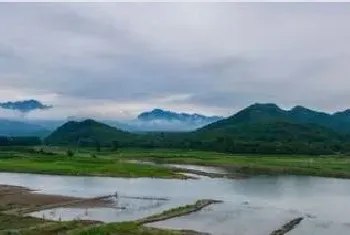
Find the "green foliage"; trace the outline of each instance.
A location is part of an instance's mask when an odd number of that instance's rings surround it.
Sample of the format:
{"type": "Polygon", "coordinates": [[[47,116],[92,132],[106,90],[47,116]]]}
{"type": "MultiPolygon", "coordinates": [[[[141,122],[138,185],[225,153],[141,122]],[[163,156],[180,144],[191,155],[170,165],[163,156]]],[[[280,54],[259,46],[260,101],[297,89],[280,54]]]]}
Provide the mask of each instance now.
{"type": "Polygon", "coordinates": [[[79,175],[106,176],[129,177],[146,177],[169,178],[184,178],[184,177],[174,172],[170,169],[159,166],[155,166],[123,162],[116,159],[109,159],[100,157],[98,158],[93,158],[86,156],[82,156],[76,153],[74,157],[61,156],[49,157],[43,156],[38,158],[36,155],[28,154],[26,156],[13,158],[5,158],[0,160],[0,171],[5,172],[13,172],[34,173],[43,174],[66,175],[79,175]]]}
{"type": "Polygon", "coordinates": [[[72,235],[184,235],[189,234],[191,233],[186,233],[186,231],[180,231],[164,230],[152,228],[145,227],[133,222],[125,222],[121,223],[112,223],[96,227],[93,227],[85,229],[78,230],[71,234],[72,235]]]}
{"type": "Polygon", "coordinates": [[[38,137],[26,136],[28,137],[17,136],[19,137],[14,136],[8,137],[10,136],[0,136],[0,146],[30,146],[41,145],[42,143],[41,139],[38,137]]]}
{"type": "Polygon", "coordinates": [[[112,140],[112,146],[111,150],[115,152],[117,152],[119,147],[119,145],[118,141],[114,140],[113,142],[112,140]]]}
{"type": "Polygon", "coordinates": [[[99,141],[95,141],[95,144],[96,152],[101,152],[101,143],[100,145],[99,141]]]}
{"type": "Polygon", "coordinates": [[[81,147],[94,146],[96,147],[96,141],[101,146],[110,146],[110,143],[114,140],[119,140],[125,143],[133,139],[136,135],[126,132],[117,129],[108,125],[91,120],[87,120],[82,122],[76,122],[72,121],[67,123],[60,127],[54,132],[46,138],[46,143],[50,145],[77,145],[81,147]]]}
{"type": "Polygon", "coordinates": [[[183,133],[150,133],[138,134],[125,132],[110,126],[90,120],[82,122],[69,122],[60,127],[46,139],[46,142],[52,145],[91,146],[95,146],[97,151],[104,147],[111,147],[112,151],[117,151],[121,147],[160,148],[175,148],[214,151],[232,153],[289,154],[304,154],[323,155],[350,152],[350,136],[337,132],[333,129],[326,127],[320,120],[325,120],[325,115],[321,113],[314,113],[299,107],[289,111],[280,110],[277,105],[271,104],[255,104],[237,113],[236,115],[209,125],[193,132],[183,133]]]}
{"type": "Polygon", "coordinates": [[[75,153],[74,152],[73,150],[69,149],[68,149],[66,153],[67,156],[69,157],[73,157],[75,153]]]}

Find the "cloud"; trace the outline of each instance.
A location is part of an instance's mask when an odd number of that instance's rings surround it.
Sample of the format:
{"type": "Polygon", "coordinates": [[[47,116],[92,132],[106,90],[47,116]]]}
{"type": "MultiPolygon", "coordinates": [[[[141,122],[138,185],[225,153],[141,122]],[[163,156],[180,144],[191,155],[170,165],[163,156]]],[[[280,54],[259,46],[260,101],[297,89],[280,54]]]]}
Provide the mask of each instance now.
{"type": "Polygon", "coordinates": [[[350,24],[350,4],[318,3],[157,3],[0,3],[0,100],[38,99],[55,107],[47,112],[32,112],[30,118],[64,118],[71,115],[104,116],[112,119],[129,118],[144,110],[158,108],[222,115],[227,115],[254,102],[275,102],[287,107],[299,104],[327,111],[350,108],[347,96],[350,92],[349,68],[350,52],[350,24]]]}

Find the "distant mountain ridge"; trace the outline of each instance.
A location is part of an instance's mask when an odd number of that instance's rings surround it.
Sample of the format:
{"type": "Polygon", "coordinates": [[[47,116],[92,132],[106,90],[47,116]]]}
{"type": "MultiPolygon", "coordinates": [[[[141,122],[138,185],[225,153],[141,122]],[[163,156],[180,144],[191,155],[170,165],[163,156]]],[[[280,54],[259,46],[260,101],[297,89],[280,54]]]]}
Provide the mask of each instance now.
{"type": "Polygon", "coordinates": [[[48,135],[50,131],[43,127],[39,125],[24,122],[9,120],[0,119],[0,136],[38,136],[40,137],[48,135]]]}
{"type": "Polygon", "coordinates": [[[46,139],[47,143],[54,145],[93,145],[97,142],[105,146],[110,146],[116,141],[119,146],[129,147],[166,148],[184,148],[234,153],[291,154],[322,154],[345,153],[350,152],[350,137],[348,111],[329,114],[310,110],[298,105],[290,110],[282,110],[275,104],[254,104],[227,118],[210,124],[191,132],[177,133],[164,132],[139,134],[127,132],[95,121],[89,120],[81,122],[69,122],[60,127],[46,139]]]}
{"type": "Polygon", "coordinates": [[[176,129],[193,130],[199,127],[224,119],[224,117],[218,116],[207,116],[195,113],[193,114],[184,113],[180,113],[159,109],[154,109],[154,110],[147,112],[140,113],[137,117],[137,121],[148,124],[153,123],[154,128],[160,127],[163,125],[165,129],[170,128],[172,124],[176,129]],[[181,124],[182,126],[184,128],[181,128],[181,124]]]}
{"type": "Polygon", "coordinates": [[[54,106],[48,105],[46,105],[37,100],[31,99],[32,100],[14,101],[10,101],[2,103],[0,103],[0,108],[4,109],[13,110],[19,111],[24,113],[29,112],[36,110],[43,110],[50,109],[54,106]]]}

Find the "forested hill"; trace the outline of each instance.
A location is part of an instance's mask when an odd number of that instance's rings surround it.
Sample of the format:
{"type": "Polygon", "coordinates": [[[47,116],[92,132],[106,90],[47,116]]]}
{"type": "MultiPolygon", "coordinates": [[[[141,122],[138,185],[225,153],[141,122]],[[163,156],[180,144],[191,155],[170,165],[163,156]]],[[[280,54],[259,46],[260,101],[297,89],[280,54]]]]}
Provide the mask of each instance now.
{"type": "Polygon", "coordinates": [[[275,104],[264,104],[256,103],[240,111],[234,115],[229,117],[228,118],[208,125],[202,128],[206,130],[212,129],[227,128],[239,124],[271,122],[276,121],[285,121],[293,123],[304,124],[314,124],[332,129],[337,132],[344,133],[350,133],[350,110],[348,110],[331,114],[323,112],[313,111],[315,110],[308,109],[302,106],[296,106],[290,110],[284,110],[280,108],[275,104]]]}
{"type": "Polygon", "coordinates": [[[236,153],[284,153],[307,154],[329,154],[341,152],[348,152],[350,149],[350,139],[345,130],[349,128],[347,117],[347,113],[328,114],[312,111],[299,106],[291,110],[287,111],[280,109],[276,104],[254,104],[232,116],[228,118],[206,126],[193,132],[181,133],[159,133],[135,134],[123,131],[107,125],[90,120],[79,122],[69,122],[59,128],[46,139],[47,143],[53,145],[93,145],[97,143],[106,146],[111,146],[113,142],[118,142],[118,146],[149,147],[184,148],[236,153]],[[338,124],[335,120],[341,120],[338,124]],[[340,123],[344,123],[342,129],[340,123]],[[334,120],[330,123],[325,121],[334,120]]]}
{"type": "Polygon", "coordinates": [[[129,133],[103,123],[97,122],[93,120],[87,120],[80,122],[70,121],[61,126],[44,140],[47,144],[58,145],[74,145],[89,146],[94,145],[97,143],[101,145],[107,145],[115,141],[125,143],[134,142],[137,136],[136,134],[129,133]]]}

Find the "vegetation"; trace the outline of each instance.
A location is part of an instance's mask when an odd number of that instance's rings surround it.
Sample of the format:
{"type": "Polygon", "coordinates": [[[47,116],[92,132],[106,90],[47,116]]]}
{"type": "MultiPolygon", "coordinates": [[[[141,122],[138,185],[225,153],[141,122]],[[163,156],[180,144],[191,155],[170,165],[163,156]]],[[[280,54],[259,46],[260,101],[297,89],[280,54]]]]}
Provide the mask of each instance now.
{"type": "Polygon", "coordinates": [[[222,201],[208,200],[199,200],[194,204],[188,205],[170,209],[162,212],[162,213],[150,216],[137,221],[138,223],[143,224],[150,223],[167,220],[173,218],[187,215],[194,212],[199,211],[206,207],[215,203],[218,203],[222,201]]]}
{"type": "Polygon", "coordinates": [[[197,233],[192,232],[192,233],[184,231],[164,230],[152,228],[145,227],[139,224],[140,223],[130,222],[125,222],[123,223],[112,223],[96,227],[89,228],[80,230],[80,229],[74,231],[69,235],[194,235],[197,233]]]}
{"type": "Polygon", "coordinates": [[[331,115],[315,112],[298,106],[290,111],[280,110],[276,104],[255,104],[226,119],[213,123],[193,132],[183,133],[150,133],[138,134],[122,131],[104,124],[89,120],[82,122],[68,122],[45,139],[46,143],[50,145],[67,145],[84,147],[88,146],[95,147],[98,152],[102,146],[114,149],[121,147],[162,148],[172,148],[191,149],[232,153],[284,154],[307,154],[320,155],[350,152],[350,136],[339,129],[346,130],[345,121],[350,127],[350,118],[346,119],[348,113],[331,115]],[[332,126],[326,124],[331,120],[332,126]]]}
{"type": "Polygon", "coordinates": [[[101,146],[107,146],[111,145],[115,141],[123,141],[124,144],[133,140],[138,135],[123,131],[116,128],[91,120],[85,120],[87,121],[80,122],[70,121],[60,127],[54,132],[45,139],[45,143],[52,145],[76,145],[84,147],[89,146],[95,147],[97,150],[101,146]]]}
{"type": "Polygon", "coordinates": [[[55,222],[47,221],[40,219],[29,217],[25,217],[9,215],[4,213],[0,213],[0,235],[46,235],[69,234],[70,231],[85,227],[89,225],[96,224],[96,222],[90,221],[81,221],[59,222],[55,222]]]}
{"type": "Polygon", "coordinates": [[[158,166],[154,166],[142,164],[138,164],[122,162],[118,159],[111,159],[91,157],[91,155],[75,154],[73,158],[58,154],[54,157],[45,156],[38,156],[32,153],[22,154],[24,153],[5,152],[0,153],[0,171],[5,172],[12,172],[33,173],[44,174],[67,175],[80,175],[107,176],[130,177],[146,177],[169,178],[185,178],[169,169],[158,166]]]}
{"type": "MultiPolygon", "coordinates": [[[[254,174],[259,174],[282,175],[288,174],[301,175],[322,176],[342,178],[350,178],[350,158],[342,155],[334,156],[328,156],[292,155],[251,155],[253,154],[244,155],[197,151],[176,150],[158,149],[154,150],[134,149],[125,149],[118,154],[118,158],[123,159],[136,159],[152,161],[160,163],[186,164],[212,166],[219,166],[227,168],[237,173],[254,174]]],[[[108,156],[108,154],[104,157],[115,157],[113,154],[108,156]]]]}
{"type": "Polygon", "coordinates": [[[219,166],[231,169],[233,172],[247,174],[289,174],[302,175],[325,176],[341,178],[350,178],[350,159],[345,155],[312,156],[308,155],[283,155],[241,154],[232,154],[202,151],[192,151],[176,149],[148,149],[120,148],[118,152],[111,151],[109,147],[101,148],[101,152],[96,155],[93,148],[83,148],[75,149],[75,155],[71,157],[66,156],[66,149],[54,147],[51,150],[46,147],[43,154],[32,149],[20,148],[18,152],[11,148],[7,150],[4,149],[0,150],[0,171],[9,172],[37,173],[42,174],[75,175],[113,176],[124,177],[146,177],[169,178],[183,178],[177,170],[152,165],[132,163],[126,161],[132,159],[151,161],[161,163],[186,164],[213,166],[219,166]]]}
{"type": "Polygon", "coordinates": [[[23,216],[25,217],[10,215],[0,210],[0,235],[34,235],[38,234],[45,235],[55,235],[59,234],[64,235],[118,235],[120,234],[127,235],[201,235],[193,231],[184,231],[164,230],[144,227],[143,224],[155,221],[165,220],[166,219],[185,215],[194,211],[199,210],[215,202],[212,200],[199,200],[194,204],[168,210],[156,215],[145,218],[134,222],[112,223],[106,224],[93,221],[80,221],[60,222],[48,221],[41,219],[23,216]]]}
{"type": "Polygon", "coordinates": [[[33,137],[27,136],[29,137],[19,136],[20,137],[13,136],[15,137],[0,136],[0,146],[30,146],[41,145],[42,142],[40,138],[38,137],[33,137]]]}

